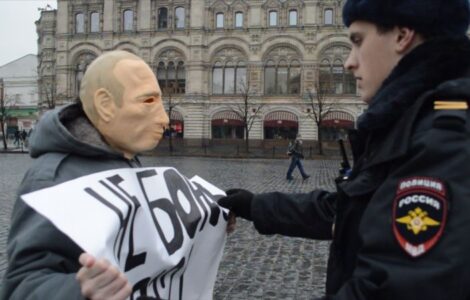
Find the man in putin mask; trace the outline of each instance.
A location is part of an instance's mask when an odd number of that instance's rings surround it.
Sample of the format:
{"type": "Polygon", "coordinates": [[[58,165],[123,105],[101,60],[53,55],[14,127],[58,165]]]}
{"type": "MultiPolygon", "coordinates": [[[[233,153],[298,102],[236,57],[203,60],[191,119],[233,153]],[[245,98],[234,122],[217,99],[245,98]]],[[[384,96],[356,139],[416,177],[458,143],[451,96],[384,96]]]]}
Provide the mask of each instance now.
{"type": "MultiPolygon", "coordinates": [[[[80,96],[81,102],[48,112],[40,120],[30,141],[30,153],[34,160],[33,165],[27,173],[19,189],[20,195],[51,186],[86,175],[110,169],[136,167],[140,167],[136,154],[156,147],[169,121],[162,104],[161,93],[158,83],[151,69],[141,58],[124,51],[112,51],[99,56],[88,68],[81,82],[80,96]]],[[[9,264],[2,289],[1,299],[127,299],[132,290],[124,274],[104,260],[87,254],[45,218],[37,213],[18,198],[14,207],[8,245],[9,264]]]]}

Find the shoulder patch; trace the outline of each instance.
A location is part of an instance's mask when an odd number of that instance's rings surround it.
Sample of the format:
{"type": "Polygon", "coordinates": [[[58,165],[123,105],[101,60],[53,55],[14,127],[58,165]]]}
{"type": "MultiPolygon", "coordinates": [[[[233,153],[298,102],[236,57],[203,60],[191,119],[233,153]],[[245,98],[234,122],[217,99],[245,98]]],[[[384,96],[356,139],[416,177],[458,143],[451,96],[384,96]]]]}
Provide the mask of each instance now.
{"type": "Polygon", "coordinates": [[[434,110],[466,110],[468,109],[468,105],[466,100],[461,100],[447,101],[437,100],[435,101],[434,102],[434,110]]]}
{"type": "Polygon", "coordinates": [[[410,177],[399,181],[396,194],[393,205],[393,232],[396,239],[403,250],[412,257],[417,257],[422,255],[431,249],[439,240],[443,232],[446,223],[448,207],[447,191],[444,182],[436,178],[424,177],[410,177]]]}

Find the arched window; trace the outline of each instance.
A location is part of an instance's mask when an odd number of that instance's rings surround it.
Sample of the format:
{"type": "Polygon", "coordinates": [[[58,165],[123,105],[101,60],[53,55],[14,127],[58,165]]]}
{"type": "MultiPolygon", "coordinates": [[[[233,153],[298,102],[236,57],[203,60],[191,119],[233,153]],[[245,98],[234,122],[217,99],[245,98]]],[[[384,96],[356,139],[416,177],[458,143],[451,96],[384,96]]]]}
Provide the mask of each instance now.
{"type": "Polygon", "coordinates": [[[277,94],[287,94],[288,71],[288,69],[287,62],[283,60],[282,59],[279,63],[277,70],[277,88],[278,86],[277,94]]]}
{"type": "Polygon", "coordinates": [[[77,13],[75,16],[75,25],[76,33],[84,33],[85,31],[85,25],[84,14],[82,13],[77,13]]]}
{"type": "Polygon", "coordinates": [[[325,9],[324,14],[324,24],[327,25],[332,25],[333,23],[333,9],[325,9]]]}
{"type": "Polygon", "coordinates": [[[176,92],[176,67],[174,62],[170,61],[167,66],[167,67],[166,88],[167,92],[174,93],[176,92]]]}
{"type": "Polygon", "coordinates": [[[224,28],[224,14],[222,13],[217,13],[216,16],[216,28],[224,28]]]}
{"type": "Polygon", "coordinates": [[[292,61],[290,68],[289,73],[288,90],[289,88],[288,94],[300,94],[301,74],[300,62],[298,61],[292,61]]]}
{"type": "Polygon", "coordinates": [[[182,7],[177,7],[175,10],[175,27],[178,29],[183,29],[185,26],[185,9],[182,7]]]}
{"type": "Polygon", "coordinates": [[[212,90],[213,94],[222,94],[223,92],[223,68],[221,63],[217,61],[214,65],[212,75],[213,80],[212,81],[212,90]]]}
{"type": "Polygon", "coordinates": [[[332,67],[333,85],[334,83],[333,89],[335,94],[343,94],[344,88],[344,69],[342,61],[337,59],[334,63],[332,67]]]}
{"type": "Polygon", "coordinates": [[[348,47],[342,46],[332,46],[323,51],[320,62],[318,80],[320,92],[327,94],[356,94],[356,84],[353,73],[345,70],[343,65],[349,54],[350,50],[348,47]]]}
{"type": "Polygon", "coordinates": [[[100,32],[100,14],[97,12],[92,12],[90,16],[91,22],[90,31],[94,33],[99,32],[100,32]]]}
{"type": "Polygon", "coordinates": [[[75,96],[78,97],[79,95],[80,87],[83,76],[86,70],[89,65],[96,57],[97,56],[91,53],[82,53],[77,59],[75,64],[74,75],[74,80],[75,84],[74,91],[75,96]]]}
{"type": "Polygon", "coordinates": [[[168,9],[164,7],[158,9],[158,14],[157,18],[158,25],[158,29],[163,29],[167,28],[168,24],[168,9]]]}
{"type": "Polygon", "coordinates": [[[212,90],[213,94],[243,94],[247,92],[246,68],[246,64],[240,61],[239,63],[227,62],[224,66],[220,62],[216,62],[213,67],[212,76],[212,90]]]}
{"type": "Polygon", "coordinates": [[[276,67],[273,61],[269,61],[266,63],[265,70],[265,76],[264,80],[265,86],[265,93],[268,94],[275,94],[276,90],[276,67]]]}
{"type": "Polygon", "coordinates": [[[300,64],[297,60],[289,64],[286,60],[281,60],[276,63],[270,59],[265,66],[265,94],[277,95],[294,94],[300,94],[300,81],[301,71],[300,64]]]}
{"type": "Polygon", "coordinates": [[[269,11],[269,26],[277,26],[278,19],[277,12],[278,11],[273,10],[271,11],[269,11]]]}
{"type": "Polygon", "coordinates": [[[297,10],[290,10],[289,13],[289,26],[296,26],[297,24],[297,10]]]}
{"type": "Polygon", "coordinates": [[[236,68],[235,87],[236,93],[239,94],[246,94],[248,91],[246,76],[246,67],[244,62],[239,62],[236,68]]]}
{"type": "Polygon", "coordinates": [[[185,92],[185,69],[184,62],[180,61],[177,66],[177,72],[176,76],[177,82],[177,88],[176,93],[180,94],[184,94],[185,92]]]}
{"type": "Polygon", "coordinates": [[[161,90],[164,90],[166,87],[166,68],[164,62],[160,62],[158,65],[157,70],[157,77],[159,85],[161,90]]]}
{"type": "Polygon", "coordinates": [[[224,94],[234,94],[235,89],[235,68],[232,62],[228,62],[225,67],[224,70],[224,94]]]}
{"type": "Polygon", "coordinates": [[[134,14],[133,10],[128,9],[123,12],[123,30],[126,31],[132,31],[133,29],[134,18],[134,14]]]}
{"type": "Polygon", "coordinates": [[[164,62],[159,62],[157,68],[156,74],[160,88],[163,94],[181,94],[185,93],[185,69],[184,62],[180,61],[176,63],[171,61],[166,64],[166,66],[164,62]]]}
{"type": "Polygon", "coordinates": [[[238,28],[242,28],[243,26],[243,13],[241,12],[236,12],[235,15],[235,27],[238,28]]]}

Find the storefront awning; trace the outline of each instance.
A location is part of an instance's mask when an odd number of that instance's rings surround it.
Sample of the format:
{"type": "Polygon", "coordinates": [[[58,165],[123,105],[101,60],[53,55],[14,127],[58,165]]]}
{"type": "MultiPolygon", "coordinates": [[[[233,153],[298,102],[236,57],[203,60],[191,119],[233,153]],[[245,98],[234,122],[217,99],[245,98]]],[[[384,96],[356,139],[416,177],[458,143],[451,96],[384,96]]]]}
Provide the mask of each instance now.
{"type": "Polygon", "coordinates": [[[325,115],[324,117],[321,124],[322,127],[329,127],[348,128],[353,128],[354,126],[354,117],[350,114],[345,112],[337,111],[332,111],[325,115]]]}
{"type": "Polygon", "coordinates": [[[232,111],[223,111],[216,113],[212,118],[212,125],[215,126],[243,126],[243,121],[241,117],[236,113],[232,111]]]}
{"type": "Polygon", "coordinates": [[[283,127],[294,128],[298,127],[298,119],[296,115],[290,112],[284,111],[276,111],[269,113],[265,116],[264,123],[264,127],[283,127]]]}
{"type": "Polygon", "coordinates": [[[180,112],[173,110],[171,112],[170,118],[172,121],[176,121],[183,122],[184,120],[182,114],[180,112]]]}

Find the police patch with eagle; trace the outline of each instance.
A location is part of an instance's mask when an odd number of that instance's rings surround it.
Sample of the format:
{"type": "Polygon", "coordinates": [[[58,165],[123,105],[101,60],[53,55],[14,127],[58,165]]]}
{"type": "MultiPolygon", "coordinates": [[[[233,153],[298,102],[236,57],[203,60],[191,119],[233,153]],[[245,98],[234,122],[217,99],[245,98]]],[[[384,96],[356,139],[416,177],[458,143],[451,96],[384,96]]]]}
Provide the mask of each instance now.
{"type": "Polygon", "coordinates": [[[447,191],[444,182],[436,178],[422,177],[411,177],[401,180],[398,184],[396,196],[393,205],[393,231],[394,235],[402,249],[408,254],[413,257],[417,257],[429,251],[438,241],[442,234],[446,222],[448,207],[447,191]]]}

